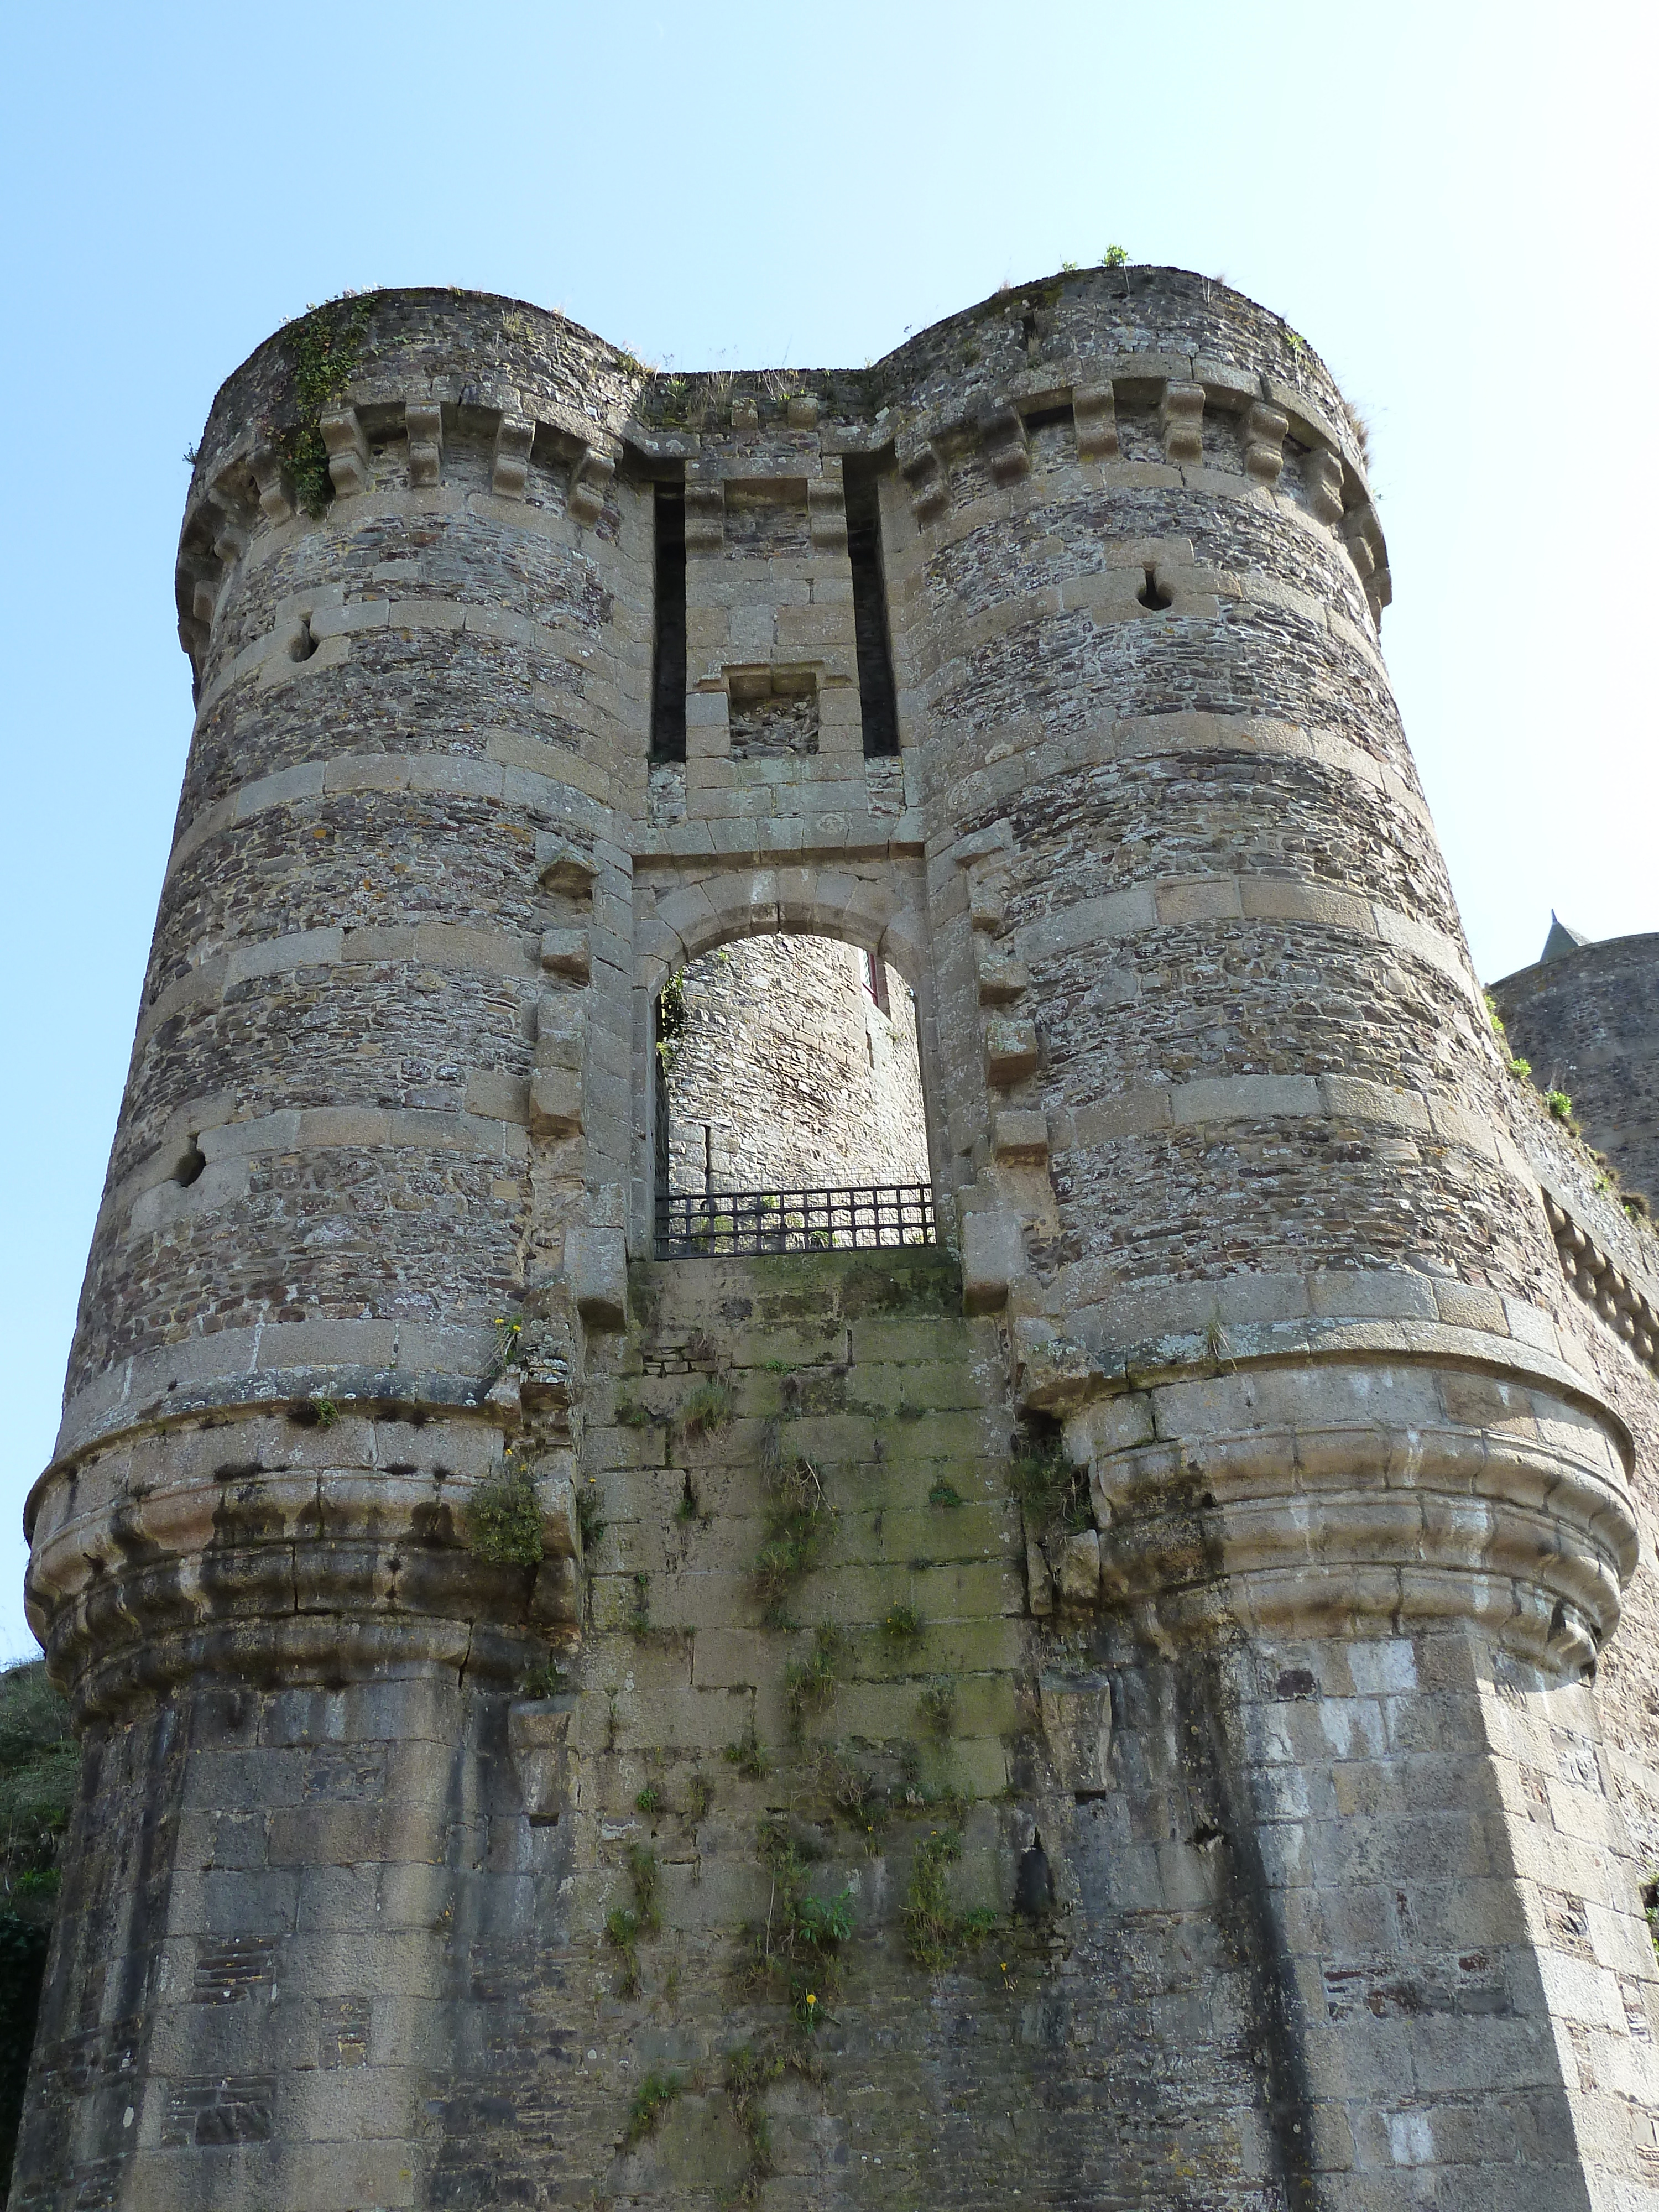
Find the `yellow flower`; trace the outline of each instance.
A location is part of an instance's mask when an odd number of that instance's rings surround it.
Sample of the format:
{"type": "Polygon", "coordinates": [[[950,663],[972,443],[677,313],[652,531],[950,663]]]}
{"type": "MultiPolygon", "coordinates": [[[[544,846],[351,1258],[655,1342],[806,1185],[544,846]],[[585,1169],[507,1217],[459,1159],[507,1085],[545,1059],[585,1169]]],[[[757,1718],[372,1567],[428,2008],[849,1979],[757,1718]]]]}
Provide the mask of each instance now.
{"type": "Polygon", "coordinates": [[[817,2001],[815,1992],[807,1992],[805,1998],[805,2002],[810,2007],[815,2006],[817,2001]]]}

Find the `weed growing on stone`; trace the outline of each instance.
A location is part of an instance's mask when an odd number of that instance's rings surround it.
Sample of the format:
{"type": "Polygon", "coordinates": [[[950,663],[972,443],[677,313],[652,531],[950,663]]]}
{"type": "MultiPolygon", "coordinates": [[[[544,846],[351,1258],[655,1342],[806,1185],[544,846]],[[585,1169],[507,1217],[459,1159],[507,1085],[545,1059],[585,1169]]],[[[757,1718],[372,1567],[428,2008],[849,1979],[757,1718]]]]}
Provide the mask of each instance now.
{"type": "Polygon", "coordinates": [[[783,1375],[793,1373],[794,1370],[791,1363],[780,1359],[770,1359],[763,1363],[764,1372],[783,1375]]]}
{"type": "Polygon", "coordinates": [[[759,1741],[752,1719],[739,1741],[726,1746],[723,1754],[726,1759],[747,1778],[752,1779],[763,1779],[769,1771],[769,1759],[764,1747],[759,1741]]]}
{"type": "Polygon", "coordinates": [[[641,1933],[656,1933],[660,1928],[660,1910],[658,1895],[659,1868],[656,1855],[647,1845],[637,1844],[630,1847],[628,1856],[629,1876],[634,1893],[636,1924],[641,1933]]]}
{"type": "Polygon", "coordinates": [[[628,1625],[631,1632],[636,1635],[645,1635],[650,1630],[650,1576],[641,1570],[632,1576],[633,1601],[628,1625]]]}
{"type": "Polygon", "coordinates": [[[747,1978],[753,1985],[781,1978],[786,1983],[790,2014],[810,2033],[827,2014],[839,1978],[839,1953],[853,1932],[851,1884],[830,1898],[819,1897],[807,1888],[807,1868],[797,1847],[780,1822],[763,1822],[757,1837],[760,1856],[772,1875],[773,1885],[765,1923],[751,1930],[754,1949],[747,1978]]]}
{"type": "Polygon", "coordinates": [[[541,1511],[533,1485],[525,1472],[510,1465],[475,1490],[465,1508],[465,1525],[467,1541],[478,1558],[493,1563],[529,1565],[539,1564],[543,1551],[541,1511]]]}
{"type": "Polygon", "coordinates": [[[683,2085],[678,2077],[653,2071],[648,2073],[635,2090],[629,2104],[628,2121],[623,2140],[625,2148],[631,2148],[654,2133],[665,2112],[683,2094],[683,2085]]]}
{"type": "Polygon", "coordinates": [[[837,1626],[828,1622],[817,1629],[811,1651],[806,1659],[789,1662],[785,1669],[785,1698],[792,1734],[799,1735],[807,1714],[823,1711],[834,1703],[837,1692],[837,1667],[844,1651],[845,1638],[837,1626]]]}
{"type": "MultiPolygon", "coordinates": [[[[602,1515],[597,1488],[585,1486],[577,1494],[577,1523],[585,1553],[598,1545],[603,1538],[607,1524],[602,1515]]],[[[595,1478],[589,1476],[588,1486],[595,1485],[595,1478]]]]}
{"type": "Polygon", "coordinates": [[[635,1802],[636,1808],[652,1818],[659,1811],[663,1802],[661,1790],[653,1784],[644,1786],[636,1795],[635,1802]]]}
{"type": "Polygon", "coordinates": [[[1570,1095],[1561,1089],[1553,1089],[1545,1093],[1545,1103],[1553,1117],[1571,1127],[1572,1120],[1572,1103],[1570,1095]]]}
{"type": "Polygon", "coordinates": [[[298,1402],[290,1407],[289,1417],[299,1425],[328,1428],[335,1425],[340,1415],[340,1407],[335,1401],[325,1397],[317,1397],[298,1402]]]}
{"type": "Polygon", "coordinates": [[[712,1804],[714,1794],[712,1786],[706,1777],[699,1771],[692,1776],[687,1789],[687,1814],[694,1821],[700,1821],[706,1816],[712,1804]]]}
{"type": "Polygon", "coordinates": [[[712,1376],[705,1379],[690,1394],[680,1410],[679,1423],[686,1436],[699,1436],[715,1433],[728,1424],[732,1416],[732,1395],[729,1385],[722,1377],[712,1376]]]}
{"type": "Polygon", "coordinates": [[[961,1494],[950,1481],[941,1479],[932,1486],[928,1493],[928,1504],[938,1507],[951,1509],[962,1506],[965,1502],[961,1494]]]}
{"type": "Polygon", "coordinates": [[[322,410],[341,398],[358,361],[368,327],[368,306],[348,293],[286,325],[281,335],[292,371],[297,422],[270,432],[270,442],[285,468],[301,507],[315,519],[324,513],[334,495],[326,449],[318,422],[322,410]]]}
{"type": "Polygon", "coordinates": [[[1028,1531],[1037,1537],[1054,1530],[1078,1533],[1093,1526],[1086,1471],[1073,1466],[1058,1438],[1032,1438],[1015,1449],[1010,1460],[1009,1487],[1021,1505],[1028,1531]]]}
{"type": "Polygon", "coordinates": [[[699,1503],[688,1472],[684,1478],[682,1494],[675,1508],[675,1519],[681,1523],[688,1523],[696,1520],[699,1513],[699,1503]]]}
{"type": "Polygon", "coordinates": [[[907,1950],[913,1961],[933,1972],[948,1969],[963,1949],[981,1943],[996,1925],[996,1915],[985,1907],[959,1912],[950,1894],[948,1870],[962,1856],[962,1839],[957,1829],[938,1830],[920,1843],[913,1857],[911,1875],[902,1917],[907,1950]]]}
{"type": "Polygon", "coordinates": [[[868,1850],[874,1851],[876,1832],[886,1816],[885,1796],[874,1778],[837,1747],[822,1752],[816,1768],[820,1788],[836,1813],[848,1824],[863,1833],[868,1850]]]}
{"type": "Polygon", "coordinates": [[[918,1698],[918,1711],[927,1725],[937,1735],[946,1737],[951,1734],[955,1718],[957,1690],[954,1681],[949,1676],[935,1675],[925,1685],[918,1698]]]}
{"type": "Polygon", "coordinates": [[[607,1914],[604,1926],[607,1941],[621,1955],[622,1967],[614,1993],[618,1998],[628,1998],[640,1994],[641,1984],[637,1943],[639,1923],[637,1915],[629,1907],[615,1907],[607,1914]]]}
{"type": "Polygon", "coordinates": [[[1484,994],[1485,1003],[1492,1030],[1499,1036],[1505,1034],[1505,1026],[1492,994],[1488,992],[1484,994]]]}
{"type": "Polygon", "coordinates": [[[1099,265],[1105,268],[1115,269],[1126,266],[1128,258],[1127,249],[1121,245],[1112,244],[1108,246],[1102,256],[1099,265]]]}
{"type": "Polygon", "coordinates": [[[771,1498],[767,1537],[751,1568],[757,1593],[766,1601],[768,1626],[785,1626],[784,1601],[789,1591],[814,1564],[822,1541],[833,1526],[834,1517],[816,1469],[805,1457],[783,1453],[779,1424],[770,1423],[763,1441],[762,1472],[771,1498]]]}
{"type": "Polygon", "coordinates": [[[632,1400],[624,1396],[617,1398],[614,1409],[614,1419],[618,1425],[635,1428],[642,1428],[650,1425],[653,1418],[648,1409],[632,1400]]]}
{"type": "Polygon", "coordinates": [[[1508,1061],[1509,1072],[1518,1079],[1528,1079],[1531,1074],[1531,1062],[1520,1055],[1512,1055],[1508,1061]]]}
{"type": "Polygon", "coordinates": [[[524,1678],[520,1689],[520,1697],[528,1699],[550,1698],[562,1693],[568,1686],[569,1676],[556,1661],[550,1658],[543,1664],[530,1670],[524,1678]]]}
{"type": "Polygon", "coordinates": [[[495,1316],[492,1324],[496,1336],[483,1380],[484,1388],[488,1388],[518,1360],[522,1343],[522,1322],[515,1318],[495,1316]]]}
{"type": "Polygon", "coordinates": [[[913,1603],[897,1601],[890,1609],[882,1624],[883,1635],[891,1643],[899,1647],[908,1647],[917,1642],[922,1634],[924,1624],[921,1614],[913,1603]]]}

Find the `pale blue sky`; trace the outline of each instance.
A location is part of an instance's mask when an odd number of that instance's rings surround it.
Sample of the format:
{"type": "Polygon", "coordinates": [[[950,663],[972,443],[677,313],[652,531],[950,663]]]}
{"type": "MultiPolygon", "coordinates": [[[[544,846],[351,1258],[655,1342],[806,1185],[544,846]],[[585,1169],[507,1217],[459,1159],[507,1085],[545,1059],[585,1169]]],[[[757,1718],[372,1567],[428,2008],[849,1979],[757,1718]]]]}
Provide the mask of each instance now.
{"type": "Polygon", "coordinates": [[[57,5],[11,16],[0,104],[6,343],[0,354],[7,453],[5,752],[14,857],[3,879],[9,1079],[2,1092],[0,1654],[24,1649],[17,1513],[52,1445],[74,1308],[116,1114],[191,720],[186,665],[174,641],[172,562],[190,446],[222,378],[291,313],[347,287],[444,281],[525,296],[678,366],[857,363],[997,287],[1123,243],[1133,257],[1224,276],[1304,331],[1367,416],[1396,593],[1383,639],[1480,971],[1491,978],[1536,958],[1552,908],[1594,936],[1659,928],[1650,620],[1659,545],[1654,527],[1653,11],[1634,6],[1231,4],[905,4],[535,7],[266,8],[57,5]]]}

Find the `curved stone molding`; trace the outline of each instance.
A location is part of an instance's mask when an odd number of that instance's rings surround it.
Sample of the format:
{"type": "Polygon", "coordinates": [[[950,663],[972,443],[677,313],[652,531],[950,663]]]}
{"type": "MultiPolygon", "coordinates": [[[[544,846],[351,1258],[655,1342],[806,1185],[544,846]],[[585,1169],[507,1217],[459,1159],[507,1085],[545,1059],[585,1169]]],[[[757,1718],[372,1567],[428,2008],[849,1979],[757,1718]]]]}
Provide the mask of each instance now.
{"type": "Polygon", "coordinates": [[[1267,1635],[1366,1636],[1435,1620],[1474,1620],[1519,1656],[1565,1676],[1589,1666],[1618,1624],[1621,1591],[1635,1571],[1639,1540],[1623,1456],[1603,1421],[1565,1398],[1474,1373],[1438,1369],[1420,1352],[1413,1363],[1322,1364],[1316,1374],[1253,1370],[1107,1401],[1072,1417],[1067,1444],[1088,1465],[1098,1540],[1101,1601],[1127,1609],[1152,1637],[1245,1630],[1267,1635]]]}

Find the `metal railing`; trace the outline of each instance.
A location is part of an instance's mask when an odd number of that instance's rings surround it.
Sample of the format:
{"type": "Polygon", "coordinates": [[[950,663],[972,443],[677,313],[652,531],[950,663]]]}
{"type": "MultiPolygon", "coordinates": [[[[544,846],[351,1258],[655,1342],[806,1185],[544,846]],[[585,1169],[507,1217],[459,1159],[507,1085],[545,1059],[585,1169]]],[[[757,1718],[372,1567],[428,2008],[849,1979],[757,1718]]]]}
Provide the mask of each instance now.
{"type": "Polygon", "coordinates": [[[934,1198],[931,1184],[842,1188],[823,1188],[748,1193],[658,1194],[655,1212],[655,1255],[658,1259],[926,1246],[936,1243],[934,1198]]]}

